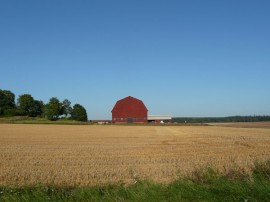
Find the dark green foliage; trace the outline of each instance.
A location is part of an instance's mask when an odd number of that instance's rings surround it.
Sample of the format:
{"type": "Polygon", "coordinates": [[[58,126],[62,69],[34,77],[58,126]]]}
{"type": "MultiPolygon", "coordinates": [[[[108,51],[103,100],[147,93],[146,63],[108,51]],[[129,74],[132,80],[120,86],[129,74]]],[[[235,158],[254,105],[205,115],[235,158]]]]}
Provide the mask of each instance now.
{"type": "Polygon", "coordinates": [[[73,109],[71,115],[71,119],[78,121],[87,121],[87,113],[85,109],[82,105],[78,104],[75,104],[73,107],[73,109]]]}
{"type": "Polygon", "coordinates": [[[4,113],[3,115],[7,117],[18,116],[16,115],[20,114],[20,111],[17,109],[6,109],[5,108],[4,113]]]}
{"type": "Polygon", "coordinates": [[[67,99],[65,99],[62,104],[63,104],[62,113],[64,115],[67,117],[70,117],[72,112],[71,102],[67,99]]]}
{"type": "Polygon", "coordinates": [[[62,116],[62,103],[57,99],[59,98],[54,97],[52,98],[51,98],[49,102],[45,107],[45,114],[48,119],[52,121],[54,121],[60,118],[59,117],[61,114],[62,116]]]}
{"type": "Polygon", "coordinates": [[[254,177],[265,179],[269,180],[270,182],[270,159],[269,161],[261,163],[262,162],[256,162],[255,165],[254,172],[253,170],[254,177]]]}
{"type": "Polygon", "coordinates": [[[42,101],[33,100],[35,99],[29,94],[22,94],[24,95],[20,95],[17,102],[18,106],[18,108],[20,111],[22,115],[30,116],[31,117],[35,117],[42,114],[43,113],[43,109],[44,105],[42,101]]]}
{"type": "Polygon", "coordinates": [[[51,121],[49,120],[45,117],[37,117],[19,116],[15,116],[11,117],[4,117],[6,118],[1,117],[0,120],[0,124],[42,124],[61,125],[93,125],[93,123],[89,122],[73,121],[75,120],[66,119],[62,119],[62,118],[55,121],[51,121]]]}
{"type": "MultiPolygon", "coordinates": [[[[32,110],[32,116],[40,116],[42,115],[44,111],[44,106],[45,108],[43,101],[39,100],[34,100],[33,111],[32,110]]],[[[30,117],[31,115],[31,114],[29,115],[30,117]]]]}
{"type": "Polygon", "coordinates": [[[17,101],[17,108],[15,102],[15,95],[11,91],[5,90],[0,90],[0,116],[4,116],[9,117],[15,116],[42,117],[46,116],[49,120],[54,121],[60,118],[60,116],[64,115],[66,119],[72,119],[78,121],[87,121],[87,115],[86,111],[84,107],[78,104],[74,105],[75,110],[73,110],[71,106],[71,102],[66,98],[62,103],[55,97],[51,98],[48,104],[44,105],[43,101],[34,100],[31,94],[26,94],[20,95],[17,101]]]}
{"type": "Polygon", "coordinates": [[[185,123],[201,123],[226,122],[253,122],[266,121],[270,121],[270,116],[231,116],[229,117],[176,117],[172,119],[172,122],[185,123]]]}
{"type": "MultiPolygon", "coordinates": [[[[11,91],[5,90],[1,90],[0,88],[0,115],[3,115],[5,110],[15,109],[15,96],[11,91]]],[[[8,114],[11,112],[7,112],[8,114]]]]}
{"type": "Polygon", "coordinates": [[[21,111],[22,111],[23,115],[29,115],[31,112],[33,108],[34,102],[34,98],[29,94],[22,94],[24,95],[20,95],[17,101],[18,107],[21,111]]]}
{"type": "Polygon", "coordinates": [[[5,101],[5,95],[2,91],[1,89],[0,91],[0,116],[3,115],[4,111],[5,101]]]}

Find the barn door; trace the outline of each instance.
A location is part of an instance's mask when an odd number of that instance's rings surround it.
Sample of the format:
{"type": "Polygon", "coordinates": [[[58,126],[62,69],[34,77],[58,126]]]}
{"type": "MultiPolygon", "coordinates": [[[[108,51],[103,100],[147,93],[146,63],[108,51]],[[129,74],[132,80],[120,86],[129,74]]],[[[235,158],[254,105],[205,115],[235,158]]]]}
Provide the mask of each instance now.
{"type": "Polygon", "coordinates": [[[133,123],[133,118],[127,118],[127,122],[129,123],[133,123]]]}

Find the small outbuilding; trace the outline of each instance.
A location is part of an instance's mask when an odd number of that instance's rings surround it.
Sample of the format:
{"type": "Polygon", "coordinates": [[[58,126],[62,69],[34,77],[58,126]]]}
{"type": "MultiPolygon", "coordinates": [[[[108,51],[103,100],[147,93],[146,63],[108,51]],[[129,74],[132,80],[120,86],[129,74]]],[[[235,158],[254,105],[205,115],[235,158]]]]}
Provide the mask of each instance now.
{"type": "Polygon", "coordinates": [[[162,123],[160,124],[165,123],[171,123],[172,119],[172,117],[167,115],[154,115],[156,116],[152,115],[149,115],[148,118],[148,122],[151,123],[162,123]]]}
{"type": "Polygon", "coordinates": [[[148,110],[142,101],[136,98],[129,96],[127,97],[117,101],[111,112],[112,112],[112,123],[147,123],[148,121],[148,110]]]}

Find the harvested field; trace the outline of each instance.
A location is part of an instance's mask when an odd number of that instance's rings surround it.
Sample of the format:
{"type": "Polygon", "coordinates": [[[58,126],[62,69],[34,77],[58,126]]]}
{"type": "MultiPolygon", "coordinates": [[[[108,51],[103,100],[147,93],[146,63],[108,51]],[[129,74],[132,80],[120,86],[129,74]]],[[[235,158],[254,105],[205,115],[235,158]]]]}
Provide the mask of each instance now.
{"type": "Polygon", "coordinates": [[[270,123],[269,121],[267,122],[241,122],[225,123],[210,123],[207,125],[220,126],[234,127],[249,128],[270,128],[270,123]]]}
{"type": "Polygon", "coordinates": [[[55,125],[0,124],[0,185],[22,185],[44,184],[67,186],[76,186],[99,185],[111,183],[132,183],[138,179],[148,179],[158,182],[166,183],[175,179],[180,175],[189,174],[194,170],[206,165],[213,165],[224,172],[229,172],[230,168],[236,168],[248,172],[251,168],[254,161],[266,160],[270,159],[270,129],[262,128],[239,128],[212,126],[117,126],[55,125]]]}

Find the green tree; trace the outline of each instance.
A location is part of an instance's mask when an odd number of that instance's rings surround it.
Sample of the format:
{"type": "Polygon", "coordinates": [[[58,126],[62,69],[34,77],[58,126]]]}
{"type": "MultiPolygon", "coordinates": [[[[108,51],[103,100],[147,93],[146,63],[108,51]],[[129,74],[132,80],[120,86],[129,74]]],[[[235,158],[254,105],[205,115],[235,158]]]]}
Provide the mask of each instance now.
{"type": "Polygon", "coordinates": [[[34,98],[29,94],[22,94],[24,95],[20,95],[17,101],[18,109],[21,111],[22,115],[28,115],[30,114],[34,104],[34,98]]]}
{"type": "Polygon", "coordinates": [[[42,101],[34,100],[34,98],[29,94],[24,94],[19,96],[17,103],[20,115],[26,115],[32,117],[40,116],[43,112],[43,109],[44,105],[42,101]]]}
{"type": "Polygon", "coordinates": [[[0,88],[0,115],[3,115],[5,110],[8,110],[15,109],[15,97],[14,93],[10,92],[12,91],[5,90],[1,90],[0,88]]]}
{"type": "Polygon", "coordinates": [[[85,121],[85,123],[88,119],[87,118],[87,113],[85,109],[82,105],[79,104],[75,104],[73,107],[73,109],[71,114],[71,118],[74,120],[81,121],[85,121]]]}
{"type": "Polygon", "coordinates": [[[0,115],[3,115],[5,107],[5,101],[6,97],[3,91],[1,89],[0,91],[0,115]]]}
{"type": "Polygon", "coordinates": [[[67,116],[65,117],[70,117],[72,112],[71,102],[67,99],[65,99],[62,104],[64,106],[62,108],[63,112],[62,110],[63,115],[67,116]]]}
{"type": "Polygon", "coordinates": [[[43,101],[39,100],[34,100],[34,103],[33,108],[31,112],[33,113],[31,114],[29,115],[31,116],[41,116],[43,114],[44,110],[44,105],[43,101]]]}
{"type": "Polygon", "coordinates": [[[61,114],[62,116],[62,103],[57,99],[59,98],[53,97],[49,100],[49,102],[45,107],[45,114],[48,119],[54,121],[58,119],[61,114]]]}

